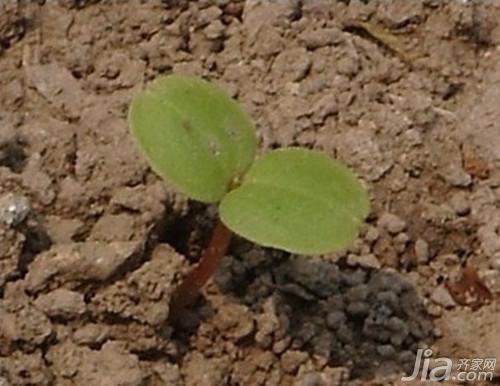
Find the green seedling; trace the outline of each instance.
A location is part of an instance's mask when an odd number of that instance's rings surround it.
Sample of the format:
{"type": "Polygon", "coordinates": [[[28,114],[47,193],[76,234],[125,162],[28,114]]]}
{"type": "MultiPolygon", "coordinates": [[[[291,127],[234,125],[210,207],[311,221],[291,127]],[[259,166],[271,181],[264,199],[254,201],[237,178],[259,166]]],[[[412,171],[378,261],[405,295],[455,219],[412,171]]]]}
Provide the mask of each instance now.
{"type": "Polygon", "coordinates": [[[216,86],[198,77],[179,75],[170,75],[156,80],[141,94],[134,98],[129,111],[129,125],[138,145],[154,171],[191,199],[219,205],[219,219],[215,227],[209,244],[195,269],[190,272],[175,292],[172,302],[173,309],[185,307],[194,301],[199,291],[216,270],[229,245],[232,232],[263,246],[277,248],[293,253],[311,255],[328,253],[345,248],[357,237],[359,227],[369,211],[369,202],[366,191],[353,173],[341,163],[320,152],[298,147],[278,149],[256,158],[257,140],[253,123],[237,103],[216,86]]]}

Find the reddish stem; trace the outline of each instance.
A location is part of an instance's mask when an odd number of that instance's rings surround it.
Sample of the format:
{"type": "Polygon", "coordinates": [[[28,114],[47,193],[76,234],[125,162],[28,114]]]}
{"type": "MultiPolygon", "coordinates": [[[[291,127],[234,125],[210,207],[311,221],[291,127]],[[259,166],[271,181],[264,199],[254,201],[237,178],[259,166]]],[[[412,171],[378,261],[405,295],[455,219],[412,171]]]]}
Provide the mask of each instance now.
{"type": "Polygon", "coordinates": [[[198,265],[185,277],[183,281],[175,291],[172,296],[170,305],[171,311],[171,315],[175,318],[177,313],[184,308],[194,303],[201,289],[206,283],[210,277],[214,274],[218,267],[228,248],[231,238],[232,233],[219,219],[213,231],[211,239],[200,260],[198,265]]]}

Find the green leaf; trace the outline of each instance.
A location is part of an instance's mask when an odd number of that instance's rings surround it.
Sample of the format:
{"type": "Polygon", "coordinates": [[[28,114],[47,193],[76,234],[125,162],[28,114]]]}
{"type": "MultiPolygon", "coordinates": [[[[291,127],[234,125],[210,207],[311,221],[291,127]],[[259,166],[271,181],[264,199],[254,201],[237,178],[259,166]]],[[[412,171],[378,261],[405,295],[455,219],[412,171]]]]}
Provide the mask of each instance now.
{"type": "Polygon", "coordinates": [[[321,254],[345,248],[357,236],[360,224],[369,212],[369,200],[366,192],[355,176],[346,166],[322,153],[300,148],[285,148],[268,153],[254,163],[240,186],[226,195],[220,204],[220,216],[225,225],[236,233],[252,241],[262,245],[282,249],[293,253],[310,254],[321,254]]]}
{"type": "Polygon", "coordinates": [[[170,75],[156,80],[141,94],[134,98],[129,110],[129,123],[131,130],[144,154],[154,171],[170,182],[181,192],[193,199],[205,202],[217,202],[226,194],[233,179],[244,174],[253,161],[257,143],[254,127],[250,119],[237,103],[217,87],[198,77],[182,75],[170,75]]]}

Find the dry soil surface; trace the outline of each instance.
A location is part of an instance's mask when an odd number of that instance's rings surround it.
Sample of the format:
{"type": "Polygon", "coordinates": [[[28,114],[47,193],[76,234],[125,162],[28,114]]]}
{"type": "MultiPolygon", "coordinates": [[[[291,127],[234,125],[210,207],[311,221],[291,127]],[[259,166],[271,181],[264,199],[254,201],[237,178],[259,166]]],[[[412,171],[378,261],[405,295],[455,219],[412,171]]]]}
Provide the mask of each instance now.
{"type": "Polygon", "coordinates": [[[236,385],[246,386],[401,385],[401,374],[412,371],[417,348],[432,348],[434,358],[500,358],[500,91],[500,4],[495,1],[382,1],[372,0],[188,1],[6,0],[0,2],[0,385],[203,386],[236,385]],[[260,248],[236,238],[217,275],[198,302],[176,325],[169,324],[169,300],[173,289],[198,258],[216,210],[184,200],[152,173],[129,137],[126,117],[129,101],[156,76],[173,72],[196,74],[214,81],[240,101],[256,122],[262,149],[298,145],[319,149],[344,161],[360,175],[370,192],[373,208],[359,239],[347,252],[310,258],[260,248]]]}

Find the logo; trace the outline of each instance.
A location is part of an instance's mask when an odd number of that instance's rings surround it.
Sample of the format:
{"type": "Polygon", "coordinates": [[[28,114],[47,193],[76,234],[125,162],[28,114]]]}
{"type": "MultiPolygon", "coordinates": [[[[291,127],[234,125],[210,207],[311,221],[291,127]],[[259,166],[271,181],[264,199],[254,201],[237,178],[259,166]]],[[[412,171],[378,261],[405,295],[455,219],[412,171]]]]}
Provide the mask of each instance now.
{"type": "Polygon", "coordinates": [[[410,376],[401,377],[401,381],[408,382],[417,379],[420,373],[420,380],[424,381],[428,380],[437,382],[441,381],[450,380],[464,382],[482,381],[487,380],[492,381],[496,363],[496,358],[465,358],[459,359],[457,365],[454,367],[452,359],[444,357],[433,359],[431,364],[431,359],[433,352],[431,349],[418,349],[413,372],[410,376]]]}

